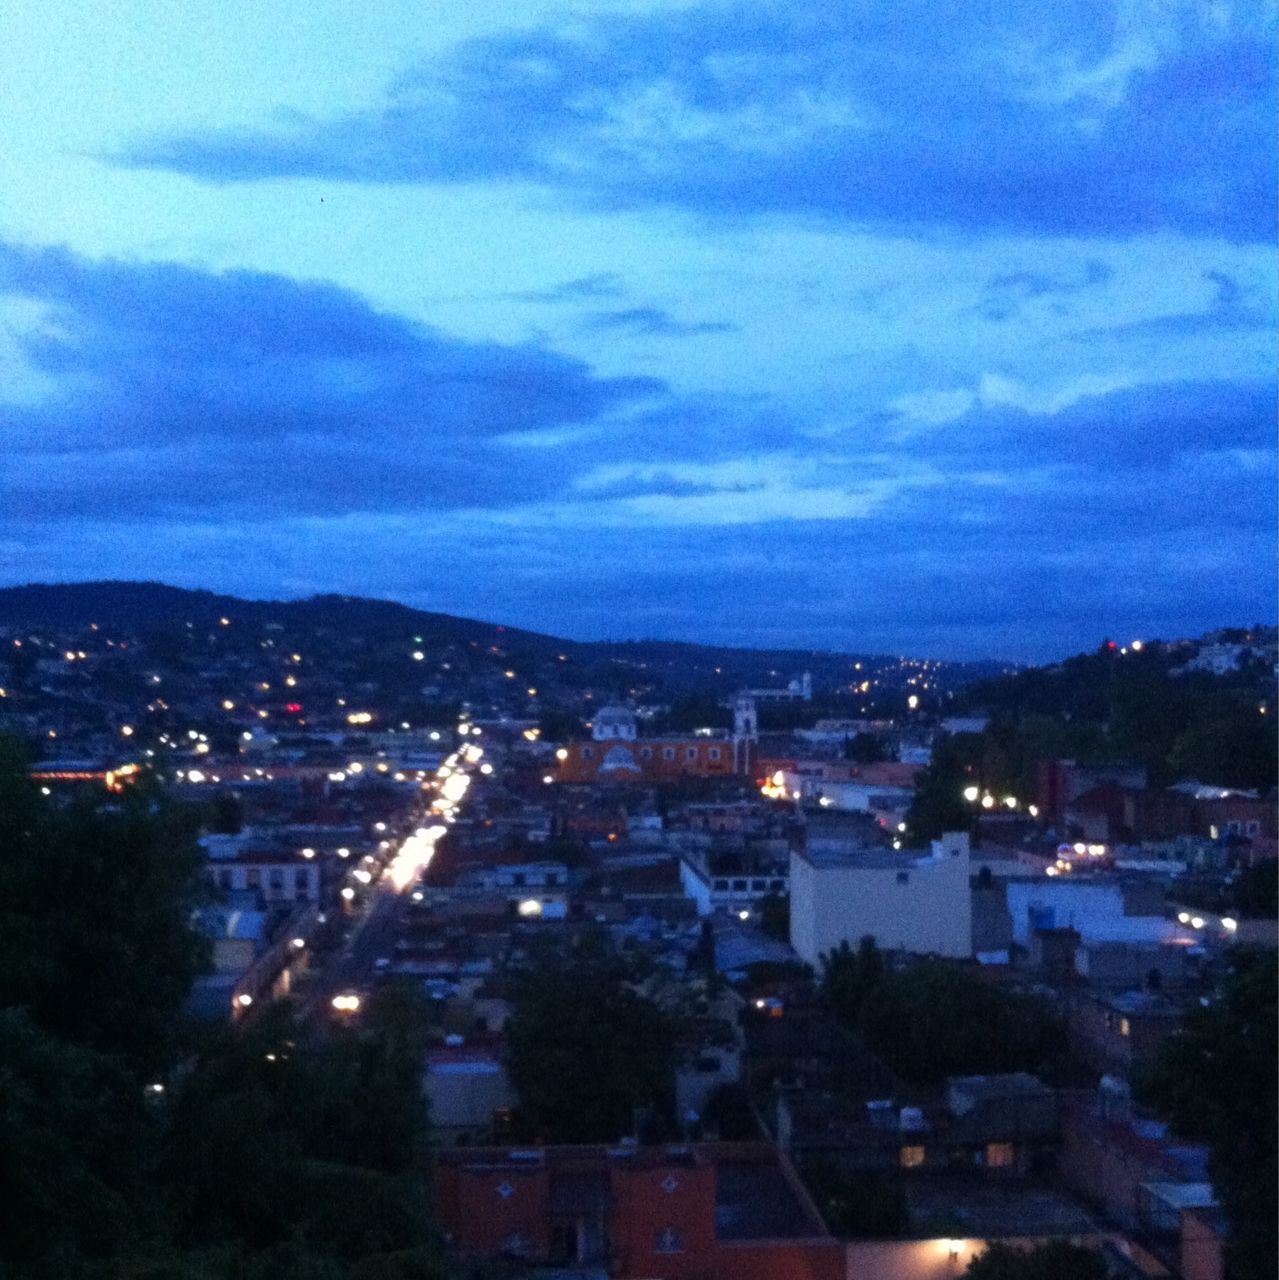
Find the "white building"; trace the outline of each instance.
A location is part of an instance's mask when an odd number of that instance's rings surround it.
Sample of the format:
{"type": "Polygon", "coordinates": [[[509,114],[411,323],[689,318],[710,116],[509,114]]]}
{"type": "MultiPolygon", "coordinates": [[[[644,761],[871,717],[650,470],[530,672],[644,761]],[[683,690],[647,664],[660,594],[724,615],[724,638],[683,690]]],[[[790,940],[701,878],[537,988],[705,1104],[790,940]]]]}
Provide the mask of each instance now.
{"type": "Polygon", "coordinates": [[[631,742],[637,738],[637,720],[635,714],[628,708],[619,704],[610,704],[600,708],[593,718],[592,725],[592,738],[596,742],[619,741],[631,742]]]}
{"type": "Polygon", "coordinates": [[[972,899],[968,834],[949,833],[933,843],[931,854],[922,857],[881,848],[812,849],[790,855],[791,944],[804,961],[818,967],[822,955],[846,941],[855,948],[863,936],[872,936],[881,949],[900,949],[913,953],[965,958],[972,954],[972,899]]]}

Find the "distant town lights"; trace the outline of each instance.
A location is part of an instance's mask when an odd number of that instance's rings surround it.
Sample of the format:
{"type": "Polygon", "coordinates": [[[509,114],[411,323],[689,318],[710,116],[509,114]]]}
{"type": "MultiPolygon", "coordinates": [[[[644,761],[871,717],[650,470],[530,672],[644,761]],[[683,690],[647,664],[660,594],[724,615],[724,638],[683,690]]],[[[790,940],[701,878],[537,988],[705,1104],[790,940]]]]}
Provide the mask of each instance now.
{"type": "Polygon", "coordinates": [[[1238,927],[1238,921],[1229,917],[1223,917],[1221,921],[1222,928],[1231,933],[1236,931],[1238,927]]]}
{"type": "Polygon", "coordinates": [[[963,792],[963,798],[972,804],[978,800],[980,793],[979,787],[972,785],[965,788],[963,792]]]}
{"type": "Polygon", "coordinates": [[[995,803],[995,799],[991,794],[987,793],[981,797],[981,804],[984,809],[990,809],[994,807],[995,803]]]}
{"type": "Polygon", "coordinates": [[[919,697],[912,693],[907,700],[908,709],[914,710],[918,708],[919,702],[919,697]]]}

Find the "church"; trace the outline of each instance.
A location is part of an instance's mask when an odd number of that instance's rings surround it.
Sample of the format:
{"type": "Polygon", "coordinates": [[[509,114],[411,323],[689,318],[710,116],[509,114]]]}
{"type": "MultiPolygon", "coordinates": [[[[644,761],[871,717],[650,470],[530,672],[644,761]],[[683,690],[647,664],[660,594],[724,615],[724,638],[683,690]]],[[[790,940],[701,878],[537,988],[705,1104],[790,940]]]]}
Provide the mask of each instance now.
{"type": "Polygon", "coordinates": [[[741,695],[734,701],[734,727],[732,733],[640,738],[636,714],[621,703],[601,707],[593,719],[591,741],[568,743],[557,752],[557,781],[568,783],[652,783],[676,780],[683,777],[709,777],[750,776],[758,741],[758,722],[754,699],[741,695]]]}

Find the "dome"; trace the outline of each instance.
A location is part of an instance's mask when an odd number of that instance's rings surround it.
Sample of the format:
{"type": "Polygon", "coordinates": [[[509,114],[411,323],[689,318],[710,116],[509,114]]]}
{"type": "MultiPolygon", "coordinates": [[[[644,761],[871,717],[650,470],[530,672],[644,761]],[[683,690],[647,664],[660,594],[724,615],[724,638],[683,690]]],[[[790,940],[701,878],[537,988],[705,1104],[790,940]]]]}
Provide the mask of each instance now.
{"type": "Polygon", "coordinates": [[[597,740],[619,739],[632,740],[636,737],[637,721],[633,712],[628,708],[619,704],[609,704],[599,709],[595,714],[592,721],[592,735],[597,740]]]}

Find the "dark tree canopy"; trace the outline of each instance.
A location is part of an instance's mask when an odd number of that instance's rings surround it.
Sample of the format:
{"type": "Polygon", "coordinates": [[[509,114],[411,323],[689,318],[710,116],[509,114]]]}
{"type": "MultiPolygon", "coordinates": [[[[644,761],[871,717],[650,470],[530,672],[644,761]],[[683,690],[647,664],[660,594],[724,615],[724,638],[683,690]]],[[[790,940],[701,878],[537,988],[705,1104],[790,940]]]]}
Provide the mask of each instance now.
{"type": "Polygon", "coordinates": [[[1108,1272],[1104,1259],[1097,1250],[1061,1240],[1051,1240],[1029,1249],[1021,1249],[999,1242],[992,1243],[970,1262],[964,1273],[971,1280],[1106,1280],[1108,1272]]]}
{"type": "Polygon", "coordinates": [[[515,1010],[508,1029],[508,1067],[526,1117],[546,1140],[556,1142],[615,1141],[635,1131],[638,1110],[667,1105],[673,1081],[676,1029],[673,1020],[657,1005],[629,987],[619,972],[603,960],[590,960],[567,967],[544,965],[526,978],[517,994],[515,1010]]]}
{"type": "Polygon", "coordinates": [[[1277,1252],[1275,1204],[1279,1197],[1275,1163],[1279,1140],[1276,1113],[1275,1071],[1279,1053],[1276,969],[1273,954],[1235,952],[1234,969],[1219,1000],[1190,1012],[1183,1031],[1166,1042],[1153,1069],[1140,1082],[1139,1095],[1167,1118],[1181,1136],[1207,1143],[1211,1152],[1211,1177],[1230,1224],[1228,1271],[1233,1280],[1266,1280],[1276,1274],[1277,1252]]]}

